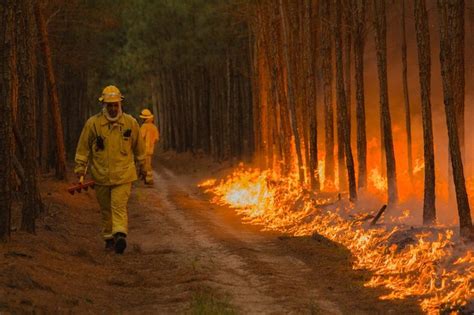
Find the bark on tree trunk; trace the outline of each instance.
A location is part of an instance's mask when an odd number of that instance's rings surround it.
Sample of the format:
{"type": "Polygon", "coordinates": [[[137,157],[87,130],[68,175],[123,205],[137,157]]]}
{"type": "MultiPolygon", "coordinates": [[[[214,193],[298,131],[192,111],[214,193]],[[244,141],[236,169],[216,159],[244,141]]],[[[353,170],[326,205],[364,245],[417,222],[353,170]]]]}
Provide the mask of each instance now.
{"type": "MultiPolygon", "coordinates": [[[[347,175],[349,182],[350,201],[357,201],[357,194],[354,164],[352,153],[349,129],[348,113],[346,98],[346,94],[344,88],[343,62],[342,57],[342,37],[341,33],[342,25],[341,0],[336,0],[336,25],[334,31],[335,39],[336,61],[336,78],[338,114],[341,118],[341,128],[337,131],[342,133],[342,144],[345,151],[347,175]]],[[[343,172],[344,167],[338,171],[343,172]]]]}
{"type": "Polygon", "coordinates": [[[309,140],[310,152],[309,163],[310,183],[313,190],[320,191],[320,179],[318,169],[318,138],[317,105],[317,85],[316,70],[317,54],[313,53],[317,50],[317,30],[318,12],[315,10],[311,0],[307,0],[305,3],[305,23],[308,27],[306,33],[308,37],[307,40],[309,43],[307,53],[309,57],[307,71],[308,93],[308,102],[310,121],[309,132],[310,142],[309,140]]]}
{"type": "Polygon", "coordinates": [[[354,42],[355,75],[356,93],[357,109],[356,107],[357,125],[357,147],[358,169],[358,186],[359,190],[367,187],[367,147],[365,107],[364,80],[364,60],[365,32],[365,20],[366,0],[352,0],[354,12],[353,16],[354,42]]]}
{"type": "Polygon", "coordinates": [[[43,59],[46,66],[46,74],[48,86],[48,92],[50,99],[53,124],[55,135],[57,154],[57,161],[56,175],[58,179],[67,179],[66,164],[66,155],[64,143],[64,139],[59,100],[54,70],[52,60],[49,40],[47,28],[44,18],[40,1],[34,1],[34,8],[38,30],[41,37],[40,41],[42,50],[43,59]]]}
{"type": "Polygon", "coordinates": [[[431,89],[431,60],[430,39],[428,18],[428,14],[426,8],[425,0],[415,0],[414,7],[418,54],[419,72],[419,76],[421,92],[422,116],[423,126],[424,152],[424,171],[425,173],[424,184],[423,224],[433,224],[436,220],[435,197],[435,165],[433,140],[432,117],[430,97],[431,89]]]}
{"type": "MultiPolygon", "coordinates": [[[[272,70],[272,81],[274,81],[276,105],[275,110],[276,114],[277,127],[279,131],[279,148],[284,162],[281,170],[283,175],[289,175],[291,168],[292,159],[291,154],[291,131],[288,106],[285,96],[283,75],[278,76],[278,73],[283,73],[283,61],[282,54],[276,49],[276,45],[270,45],[271,54],[273,62],[272,70]]],[[[271,38],[274,43],[281,43],[281,34],[279,25],[280,21],[278,17],[279,7],[277,2],[275,1],[272,7],[272,13],[271,17],[273,22],[272,25],[271,38]]]]}
{"type": "Polygon", "coordinates": [[[401,47],[402,53],[402,64],[403,68],[402,72],[403,80],[403,85],[405,112],[405,119],[407,142],[407,149],[408,169],[408,173],[411,180],[413,180],[413,171],[412,144],[411,118],[410,108],[410,104],[408,87],[407,68],[407,54],[406,33],[405,10],[405,0],[402,0],[402,17],[401,21],[402,27],[402,43],[401,47]]]}
{"type": "Polygon", "coordinates": [[[25,191],[25,198],[22,211],[22,216],[21,229],[31,233],[35,233],[35,222],[36,216],[42,206],[37,187],[36,147],[35,106],[36,108],[35,94],[33,90],[35,85],[35,81],[32,64],[34,66],[34,49],[32,37],[34,38],[32,3],[31,0],[22,0],[18,2],[19,9],[18,14],[17,25],[19,45],[18,44],[19,58],[19,77],[20,89],[19,98],[23,108],[25,127],[23,131],[24,137],[24,147],[26,153],[24,157],[25,181],[24,185],[25,191]]]}
{"type": "Polygon", "coordinates": [[[231,124],[232,120],[230,116],[232,112],[232,97],[231,78],[232,74],[231,67],[231,62],[230,57],[228,52],[226,53],[225,70],[226,68],[225,75],[225,100],[223,104],[225,104],[225,109],[223,113],[223,124],[224,122],[223,131],[223,160],[228,160],[231,155],[231,138],[230,140],[231,134],[231,124]]]}
{"type": "Polygon", "coordinates": [[[13,13],[15,4],[15,0],[10,0],[0,6],[0,77],[3,81],[0,85],[0,111],[0,121],[0,240],[6,240],[10,237],[11,207],[11,191],[12,155],[13,144],[12,125],[12,113],[10,93],[11,76],[10,69],[11,64],[12,34],[14,27],[13,13]]]}
{"type": "Polygon", "coordinates": [[[464,1],[437,0],[440,25],[440,53],[441,71],[443,79],[443,88],[444,100],[449,141],[449,149],[451,156],[452,169],[459,215],[460,229],[461,236],[474,240],[474,230],[471,217],[469,202],[466,189],[459,133],[459,123],[456,109],[462,105],[458,104],[463,100],[464,95],[460,95],[464,90],[464,79],[459,79],[459,73],[464,73],[464,64],[462,60],[464,59],[464,51],[453,50],[454,43],[459,43],[464,41],[464,31],[460,32],[459,19],[463,20],[464,8],[464,1]]]}
{"type": "Polygon", "coordinates": [[[344,38],[343,40],[344,44],[344,54],[345,86],[347,109],[348,118],[349,126],[348,130],[349,132],[349,139],[352,139],[351,133],[352,123],[351,119],[352,99],[352,92],[351,63],[352,33],[353,31],[351,22],[353,13],[353,9],[351,0],[344,0],[343,20],[344,38]]]}
{"type": "Polygon", "coordinates": [[[48,106],[47,93],[46,83],[44,81],[43,87],[42,100],[40,100],[42,106],[41,111],[41,139],[42,137],[41,144],[41,168],[44,173],[47,173],[49,170],[50,161],[49,157],[50,153],[50,117],[49,113],[50,113],[48,106]]]}
{"type": "Polygon", "coordinates": [[[451,28],[449,37],[452,41],[450,46],[453,60],[451,73],[453,77],[453,80],[455,107],[459,141],[461,153],[461,157],[464,162],[465,154],[465,65],[464,61],[465,39],[464,21],[465,7],[464,0],[448,1],[450,8],[448,11],[450,18],[450,24],[451,28]]]}
{"type": "Polygon", "coordinates": [[[385,152],[386,157],[385,159],[386,163],[388,187],[388,202],[389,206],[398,203],[397,177],[396,174],[396,166],[393,143],[391,121],[388,96],[387,71],[387,63],[386,58],[387,54],[386,43],[386,17],[385,0],[374,0],[374,15],[375,36],[377,55],[377,64],[380,89],[380,103],[381,123],[382,127],[385,152]]]}
{"type": "Polygon", "coordinates": [[[281,21],[282,32],[283,46],[283,58],[285,62],[287,77],[287,91],[286,96],[288,104],[289,109],[290,121],[293,134],[295,142],[298,166],[299,181],[303,184],[305,180],[301,150],[301,144],[297,124],[295,103],[293,79],[292,76],[293,76],[291,64],[289,58],[288,48],[289,38],[288,22],[283,5],[283,1],[279,0],[280,15],[281,21]]]}
{"type": "Polygon", "coordinates": [[[331,18],[331,11],[330,0],[320,0],[318,3],[319,7],[321,42],[320,50],[321,52],[320,66],[322,73],[322,80],[324,99],[325,140],[325,167],[324,171],[325,175],[325,181],[324,185],[326,188],[334,184],[335,165],[334,162],[334,117],[333,108],[332,85],[332,66],[333,62],[332,53],[331,26],[330,28],[331,18]]]}

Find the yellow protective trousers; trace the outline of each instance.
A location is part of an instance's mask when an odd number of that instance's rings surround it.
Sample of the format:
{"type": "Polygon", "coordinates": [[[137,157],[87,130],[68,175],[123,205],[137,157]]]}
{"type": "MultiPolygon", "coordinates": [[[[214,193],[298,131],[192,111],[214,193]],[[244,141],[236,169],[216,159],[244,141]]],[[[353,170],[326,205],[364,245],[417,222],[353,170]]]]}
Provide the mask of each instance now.
{"type": "Polygon", "coordinates": [[[146,155],[145,158],[145,167],[146,175],[145,182],[148,183],[153,183],[153,176],[152,161],[153,155],[146,155]]]}
{"type": "Polygon", "coordinates": [[[101,185],[95,185],[96,196],[101,209],[102,219],[102,235],[105,240],[112,239],[114,234],[119,232],[126,234],[128,233],[128,215],[127,204],[130,196],[132,183],[126,183],[124,184],[107,186],[101,185]]]}

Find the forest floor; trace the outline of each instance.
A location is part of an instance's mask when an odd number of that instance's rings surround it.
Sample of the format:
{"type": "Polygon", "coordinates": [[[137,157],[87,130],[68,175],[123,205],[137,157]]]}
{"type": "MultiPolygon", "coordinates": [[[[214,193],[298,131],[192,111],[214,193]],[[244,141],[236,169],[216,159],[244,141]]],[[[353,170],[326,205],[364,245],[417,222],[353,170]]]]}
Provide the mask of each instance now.
{"type": "Polygon", "coordinates": [[[224,174],[228,165],[215,164],[203,158],[191,160],[192,156],[165,154],[156,163],[155,185],[152,189],[140,183],[135,184],[129,206],[129,245],[124,255],[117,255],[105,251],[99,234],[100,215],[93,191],[70,196],[66,191],[67,183],[55,181],[50,178],[43,178],[41,184],[46,210],[37,223],[37,234],[33,236],[22,232],[13,232],[10,243],[0,244],[0,313],[87,313],[119,313],[262,314],[419,314],[420,310],[415,300],[383,301],[377,298],[386,292],[380,289],[365,288],[362,284],[371,277],[368,272],[351,270],[351,254],[345,248],[322,237],[292,237],[270,232],[263,232],[257,227],[243,224],[233,210],[209,203],[210,196],[202,192],[196,185],[201,179],[224,174]]]}

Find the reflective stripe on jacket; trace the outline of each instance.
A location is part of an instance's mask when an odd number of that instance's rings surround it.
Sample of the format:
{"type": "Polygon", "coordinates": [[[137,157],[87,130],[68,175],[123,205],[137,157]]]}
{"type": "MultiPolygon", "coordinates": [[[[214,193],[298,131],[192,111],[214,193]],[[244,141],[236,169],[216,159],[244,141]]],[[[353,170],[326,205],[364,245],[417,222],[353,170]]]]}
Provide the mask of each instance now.
{"type": "Polygon", "coordinates": [[[77,147],[75,159],[76,165],[75,172],[80,174],[84,172],[88,160],[90,160],[89,168],[93,179],[100,185],[117,185],[131,182],[137,179],[134,158],[140,166],[143,165],[145,157],[145,146],[143,141],[139,134],[139,126],[136,120],[131,116],[125,113],[115,122],[109,122],[103,114],[100,113],[88,119],[83,129],[77,147]],[[103,148],[101,148],[99,136],[103,139],[103,148]]]}

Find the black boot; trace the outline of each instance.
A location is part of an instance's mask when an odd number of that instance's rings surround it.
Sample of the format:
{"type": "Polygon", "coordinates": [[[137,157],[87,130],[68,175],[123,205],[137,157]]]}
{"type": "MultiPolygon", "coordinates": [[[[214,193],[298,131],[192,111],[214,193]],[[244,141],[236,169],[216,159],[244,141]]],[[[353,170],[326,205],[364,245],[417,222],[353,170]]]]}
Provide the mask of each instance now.
{"type": "Polygon", "coordinates": [[[127,245],[126,240],[126,234],[118,232],[119,233],[114,234],[115,246],[114,244],[115,253],[119,254],[123,254],[124,251],[127,245]]]}
{"type": "Polygon", "coordinates": [[[105,249],[108,250],[114,250],[115,243],[114,239],[108,239],[106,240],[105,241],[105,249]]]}

